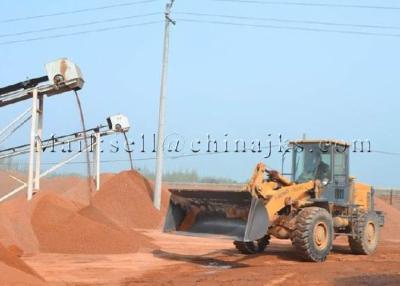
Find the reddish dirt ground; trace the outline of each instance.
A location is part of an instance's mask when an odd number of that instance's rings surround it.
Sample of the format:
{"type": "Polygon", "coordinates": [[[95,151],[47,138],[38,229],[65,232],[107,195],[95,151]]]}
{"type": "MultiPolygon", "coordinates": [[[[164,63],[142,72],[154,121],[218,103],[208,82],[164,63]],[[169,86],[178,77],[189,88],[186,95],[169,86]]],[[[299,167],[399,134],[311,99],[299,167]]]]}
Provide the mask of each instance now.
{"type": "Polygon", "coordinates": [[[51,282],[68,281],[73,285],[254,285],[400,285],[400,243],[382,242],[377,252],[371,256],[358,256],[350,254],[345,239],[336,240],[334,249],[326,262],[317,264],[305,262],[298,259],[293,250],[291,245],[286,241],[273,240],[267,251],[262,254],[251,256],[242,255],[237,252],[230,241],[217,239],[176,236],[172,237],[157,230],[151,231],[147,230],[143,232],[154,239],[153,243],[157,244],[159,248],[152,251],[141,251],[137,253],[118,255],[76,255],[42,254],[36,256],[24,258],[25,262],[38,271],[46,280],[51,282]]]}
{"type": "MultiPolygon", "coordinates": [[[[369,256],[357,256],[350,253],[346,240],[342,238],[336,240],[332,253],[324,263],[310,263],[299,260],[289,242],[273,239],[267,250],[262,254],[246,256],[238,253],[229,240],[178,236],[162,233],[161,228],[166,207],[164,203],[161,213],[153,208],[151,202],[152,184],[137,172],[130,171],[117,174],[105,174],[100,191],[89,196],[85,180],[77,178],[53,178],[45,182],[43,189],[28,203],[22,194],[0,205],[0,243],[5,247],[0,247],[0,285],[12,286],[27,285],[150,285],[305,285],[400,285],[400,211],[377,198],[376,208],[386,213],[386,224],[381,234],[382,240],[376,254],[369,256]]],[[[164,189],[163,201],[168,202],[168,194],[164,189]]],[[[7,180],[7,186],[12,186],[12,182],[7,180]]]]}

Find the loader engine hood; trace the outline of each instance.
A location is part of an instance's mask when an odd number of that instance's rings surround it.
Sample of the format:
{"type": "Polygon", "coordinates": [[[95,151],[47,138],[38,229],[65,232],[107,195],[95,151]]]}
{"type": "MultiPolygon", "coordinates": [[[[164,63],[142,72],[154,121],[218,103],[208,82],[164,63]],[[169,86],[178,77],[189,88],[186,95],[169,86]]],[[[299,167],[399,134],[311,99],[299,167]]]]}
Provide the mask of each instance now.
{"type": "Polygon", "coordinates": [[[184,235],[201,236],[209,236],[211,235],[228,237],[238,241],[253,241],[261,238],[267,233],[269,221],[267,212],[265,208],[263,200],[253,196],[250,192],[244,191],[221,191],[199,190],[170,190],[171,196],[164,228],[164,232],[175,233],[184,235]]]}

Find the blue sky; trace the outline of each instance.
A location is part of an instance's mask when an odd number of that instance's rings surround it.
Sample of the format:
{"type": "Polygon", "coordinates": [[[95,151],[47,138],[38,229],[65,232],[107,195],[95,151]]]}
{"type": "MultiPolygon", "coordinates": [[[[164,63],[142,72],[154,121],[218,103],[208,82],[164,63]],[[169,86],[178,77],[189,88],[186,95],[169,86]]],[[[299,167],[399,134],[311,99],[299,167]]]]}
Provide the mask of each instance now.
{"type": "MultiPolygon", "coordinates": [[[[231,142],[238,138],[268,140],[282,134],[287,139],[301,138],[304,132],[311,138],[371,139],[373,149],[398,152],[399,80],[399,57],[400,37],[389,37],[300,31],[281,29],[231,26],[179,21],[184,18],[259,24],[400,34],[400,29],[364,29],[256,21],[230,20],[209,17],[205,18],[172,13],[178,24],[171,28],[170,59],[166,119],[166,134],[178,133],[186,142],[185,153],[189,153],[190,141],[201,139],[204,153],[208,134],[221,141],[227,136],[231,142]]],[[[28,78],[44,75],[44,64],[60,57],[68,57],[81,67],[86,83],[84,89],[80,92],[88,126],[95,126],[111,114],[122,113],[129,117],[132,125],[129,137],[138,141],[142,132],[149,140],[157,128],[163,29],[162,14],[148,17],[82,27],[9,37],[3,35],[32,30],[163,11],[166,1],[155,1],[151,3],[61,16],[14,22],[0,22],[0,87],[28,78]],[[8,41],[55,35],[160,20],[157,24],[82,35],[10,44],[2,44],[8,41]]],[[[400,10],[368,9],[275,5],[205,1],[184,1],[176,0],[173,12],[196,12],[242,16],[374,25],[400,26],[400,10]]],[[[264,160],[263,154],[241,154],[231,153],[166,160],[166,170],[197,169],[201,175],[223,176],[242,181],[249,177],[255,164],[262,160],[271,167],[280,168],[281,157],[274,152],[271,158],[264,160]]],[[[351,173],[362,181],[381,186],[397,186],[399,156],[376,154],[352,154],[351,173]]],[[[8,19],[98,7],[125,2],[105,1],[5,1],[0,2],[0,19],[8,19]]],[[[47,99],[45,105],[45,135],[66,133],[80,129],[79,115],[73,93],[47,99]]],[[[1,109],[1,121],[5,123],[28,107],[28,101],[1,109]]],[[[324,0],[319,3],[396,6],[396,1],[354,1],[324,0]]],[[[27,128],[18,132],[4,147],[27,142],[29,134],[27,128]]],[[[102,171],[118,171],[128,167],[128,163],[104,163],[102,171]]],[[[154,169],[154,161],[135,161],[136,167],[154,169]]],[[[103,159],[126,159],[126,154],[111,154],[105,152],[103,159]]],[[[149,147],[147,153],[134,152],[134,158],[154,157],[149,147]]],[[[44,161],[51,162],[60,159],[60,155],[47,155],[44,161]]],[[[85,170],[82,166],[72,165],[64,169],[68,171],[85,170]]],[[[316,3],[308,0],[302,2],[316,3]]]]}

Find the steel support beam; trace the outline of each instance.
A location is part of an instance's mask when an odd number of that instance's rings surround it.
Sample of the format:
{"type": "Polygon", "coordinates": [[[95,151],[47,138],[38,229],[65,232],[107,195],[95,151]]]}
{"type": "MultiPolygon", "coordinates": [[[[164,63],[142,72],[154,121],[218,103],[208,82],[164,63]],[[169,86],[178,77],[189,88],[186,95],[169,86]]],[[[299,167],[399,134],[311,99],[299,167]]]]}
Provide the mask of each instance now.
{"type": "Polygon", "coordinates": [[[38,92],[37,88],[34,88],[32,92],[32,104],[31,127],[30,137],[29,156],[29,164],[28,177],[28,181],[27,200],[31,200],[33,196],[34,180],[35,156],[35,147],[37,132],[38,122],[37,124],[38,110],[38,92]]]}
{"type": "Polygon", "coordinates": [[[41,160],[42,150],[41,145],[43,129],[43,114],[44,100],[44,96],[40,95],[38,99],[39,101],[39,107],[37,113],[38,117],[37,118],[37,127],[36,142],[35,159],[35,163],[34,184],[34,190],[36,191],[40,189],[40,180],[41,164],[41,160]]]}
{"type": "Polygon", "coordinates": [[[94,137],[95,141],[93,145],[93,163],[94,177],[96,189],[96,191],[99,191],[100,189],[100,164],[101,144],[101,139],[100,132],[96,132],[94,137]]]}

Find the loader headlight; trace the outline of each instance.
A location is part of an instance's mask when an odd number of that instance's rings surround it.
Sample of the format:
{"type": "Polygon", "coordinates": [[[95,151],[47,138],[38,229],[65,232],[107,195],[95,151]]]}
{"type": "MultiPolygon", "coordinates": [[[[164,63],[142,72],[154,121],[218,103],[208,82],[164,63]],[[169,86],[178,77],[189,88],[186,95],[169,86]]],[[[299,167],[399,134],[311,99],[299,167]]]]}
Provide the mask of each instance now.
{"type": "Polygon", "coordinates": [[[322,180],[322,185],[325,186],[329,183],[329,179],[326,178],[322,180]]]}

